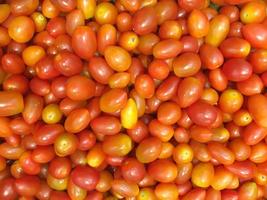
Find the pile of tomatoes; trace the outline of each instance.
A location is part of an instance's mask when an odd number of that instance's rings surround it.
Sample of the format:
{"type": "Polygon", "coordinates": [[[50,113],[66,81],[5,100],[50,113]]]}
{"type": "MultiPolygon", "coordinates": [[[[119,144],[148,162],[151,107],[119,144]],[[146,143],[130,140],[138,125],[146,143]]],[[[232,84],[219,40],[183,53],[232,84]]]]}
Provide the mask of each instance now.
{"type": "Polygon", "coordinates": [[[156,200],[267,200],[267,94],[265,90],[267,83],[267,2],[261,0],[61,0],[0,0],[0,200],[156,200]]]}

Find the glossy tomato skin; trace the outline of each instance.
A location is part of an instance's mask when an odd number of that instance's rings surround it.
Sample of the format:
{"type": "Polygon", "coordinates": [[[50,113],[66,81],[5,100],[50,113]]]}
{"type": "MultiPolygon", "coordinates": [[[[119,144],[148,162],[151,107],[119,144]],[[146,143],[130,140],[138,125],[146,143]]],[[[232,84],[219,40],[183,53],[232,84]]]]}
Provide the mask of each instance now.
{"type": "Polygon", "coordinates": [[[243,59],[231,59],[227,61],[226,61],[223,66],[222,69],[223,73],[225,74],[228,79],[228,80],[237,82],[247,80],[252,74],[252,67],[250,63],[243,59]]]}
{"type": "Polygon", "coordinates": [[[217,111],[214,107],[203,101],[197,101],[197,102],[191,105],[187,110],[187,112],[191,120],[198,125],[203,126],[210,126],[215,122],[217,115],[217,111]]]}
{"type": "Polygon", "coordinates": [[[95,189],[96,186],[98,182],[100,177],[98,172],[94,169],[88,166],[78,166],[72,171],[71,176],[71,178],[73,182],[74,183],[78,186],[86,190],[90,191],[94,189],[95,189]]]}
{"type": "Polygon", "coordinates": [[[93,55],[97,48],[97,42],[95,33],[93,31],[90,27],[84,26],[79,26],[81,27],[76,28],[72,35],[72,46],[74,50],[75,53],[79,56],[84,59],[90,59],[93,55]]]}
{"type": "Polygon", "coordinates": [[[11,91],[1,91],[0,94],[0,105],[2,105],[0,111],[0,116],[11,116],[22,112],[24,108],[24,103],[22,95],[20,93],[11,91]]]}
{"type": "Polygon", "coordinates": [[[248,24],[244,26],[243,25],[242,32],[243,34],[245,39],[250,43],[252,47],[261,49],[262,48],[266,48],[267,42],[267,28],[263,24],[255,23],[251,23],[253,24],[248,24]]]}
{"type": "Polygon", "coordinates": [[[145,7],[136,12],[132,20],[132,29],[139,35],[144,35],[149,33],[154,32],[157,26],[157,18],[156,11],[151,7],[145,7]]]}

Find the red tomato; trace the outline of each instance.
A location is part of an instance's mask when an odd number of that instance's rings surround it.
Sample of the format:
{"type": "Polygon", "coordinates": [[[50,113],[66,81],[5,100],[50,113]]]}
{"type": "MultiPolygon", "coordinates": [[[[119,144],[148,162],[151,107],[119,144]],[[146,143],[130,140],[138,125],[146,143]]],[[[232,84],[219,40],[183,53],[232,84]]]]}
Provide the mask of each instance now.
{"type": "Polygon", "coordinates": [[[75,53],[82,58],[87,60],[91,58],[94,54],[97,48],[97,45],[96,36],[92,29],[90,27],[86,26],[80,26],[76,28],[72,35],[72,46],[75,53]]]}
{"type": "Polygon", "coordinates": [[[267,119],[265,114],[264,114],[267,110],[267,97],[261,94],[257,94],[248,98],[248,103],[247,101],[248,106],[248,110],[252,116],[255,122],[259,125],[263,127],[267,127],[267,119]]]}
{"type": "Polygon", "coordinates": [[[247,80],[252,74],[252,68],[251,64],[244,59],[230,59],[224,63],[222,69],[223,73],[224,73],[228,80],[236,82],[247,80]]]}
{"type": "Polygon", "coordinates": [[[267,28],[264,24],[252,23],[253,24],[248,24],[243,26],[242,29],[242,33],[245,39],[250,43],[252,47],[262,49],[266,48],[267,42],[267,28]]]}
{"type": "Polygon", "coordinates": [[[73,182],[75,184],[80,187],[89,191],[93,190],[95,189],[100,177],[99,172],[98,172],[94,169],[88,166],[78,166],[74,168],[71,174],[71,179],[73,182]]]}
{"type": "Polygon", "coordinates": [[[215,121],[217,117],[218,113],[215,107],[203,101],[197,101],[197,102],[188,107],[187,111],[188,115],[193,122],[198,125],[203,126],[211,126],[215,121]]]}

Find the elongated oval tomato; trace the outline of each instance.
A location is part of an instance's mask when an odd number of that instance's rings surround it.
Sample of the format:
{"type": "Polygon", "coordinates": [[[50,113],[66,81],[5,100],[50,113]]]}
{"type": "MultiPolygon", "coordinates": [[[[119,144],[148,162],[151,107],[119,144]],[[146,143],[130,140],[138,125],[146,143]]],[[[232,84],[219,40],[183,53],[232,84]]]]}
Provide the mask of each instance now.
{"type": "Polygon", "coordinates": [[[211,126],[215,121],[217,117],[218,113],[215,107],[203,101],[197,101],[197,102],[188,107],[187,111],[188,115],[193,122],[198,125],[203,126],[211,126]]]}
{"type": "Polygon", "coordinates": [[[188,29],[189,33],[194,37],[199,38],[205,37],[208,34],[209,30],[209,21],[205,14],[202,11],[194,9],[190,14],[187,21],[188,29]]]}
{"type": "Polygon", "coordinates": [[[11,91],[1,91],[0,94],[0,116],[10,116],[18,114],[22,112],[24,108],[24,104],[23,97],[20,93],[11,91]]]}
{"type": "Polygon", "coordinates": [[[72,38],[72,46],[74,50],[75,53],[79,56],[84,59],[88,59],[92,57],[95,52],[97,48],[97,43],[95,34],[91,28],[87,26],[79,26],[81,27],[77,27],[73,33],[72,38]]]}
{"type": "Polygon", "coordinates": [[[242,33],[245,39],[250,43],[252,47],[262,49],[266,49],[267,43],[267,29],[266,25],[257,23],[251,23],[253,24],[248,24],[242,27],[242,33]]]}
{"type": "Polygon", "coordinates": [[[264,95],[260,94],[256,94],[248,98],[248,109],[253,118],[257,124],[263,127],[267,128],[267,117],[265,114],[267,111],[267,99],[264,95]]]}
{"type": "Polygon", "coordinates": [[[205,41],[206,43],[216,47],[220,45],[221,43],[226,37],[229,31],[230,26],[230,22],[228,18],[224,15],[217,15],[211,20],[210,25],[209,31],[206,37],[205,36],[205,41]]]}
{"type": "Polygon", "coordinates": [[[166,39],[168,40],[163,40],[156,44],[153,48],[153,56],[158,59],[166,59],[175,57],[180,53],[181,53],[183,46],[182,48],[182,44],[179,40],[171,39],[166,39]]]}

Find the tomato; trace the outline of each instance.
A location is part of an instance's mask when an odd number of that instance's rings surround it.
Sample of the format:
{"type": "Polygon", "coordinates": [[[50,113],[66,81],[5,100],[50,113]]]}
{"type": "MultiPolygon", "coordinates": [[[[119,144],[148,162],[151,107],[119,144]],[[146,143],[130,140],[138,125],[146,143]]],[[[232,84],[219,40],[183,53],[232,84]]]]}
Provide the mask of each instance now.
{"type": "Polygon", "coordinates": [[[250,161],[246,160],[247,161],[235,161],[233,164],[229,165],[225,165],[225,168],[231,172],[236,175],[240,178],[249,180],[249,179],[253,178],[256,172],[256,168],[255,164],[250,161]]]}
{"type": "Polygon", "coordinates": [[[8,27],[8,33],[11,38],[17,42],[22,43],[29,42],[27,41],[31,40],[34,34],[34,24],[31,18],[24,16],[17,16],[19,17],[14,17],[11,21],[8,27]]]}
{"type": "Polygon", "coordinates": [[[166,20],[160,25],[159,29],[159,33],[160,38],[165,39],[180,39],[180,38],[182,35],[182,28],[180,24],[177,21],[173,20],[166,20]]]}
{"type": "Polygon", "coordinates": [[[158,87],[156,91],[156,96],[159,100],[164,101],[170,100],[172,97],[176,95],[178,86],[180,79],[176,76],[171,75],[161,83],[158,87]]]}
{"type": "Polygon", "coordinates": [[[67,190],[68,194],[71,197],[69,198],[80,200],[86,199],[85,198],[87,194],[87,191],[78,186],[71,181],[73,180],[70,180],[68,184],[67,190]]]}
{"type": "Polygon", "coordinates": [[[265,115],[263,115],[263,114],[267,108],[267,100],[265,96],[260,94],[255,94],[257,95],[253,95],[248,98],[248,110],[252,116],[255,122],[259,125],[263,127],[267,127],[266,121],[265,119],[265,115]]]}
{"type": "Polygon", "coordinates": [[[80,75],[75,75],[77,76],[73,76],[68,79],[66,85],[66,96],[73,100],[80,100],[78,101],[86,100],[94,96],[95,92],[95,84],[92,80],[80,75]]]}
{"type": "Polygon", "coordinates": [[[150,76],[146,74],[142,74],[142,75],[137,76],[135,82],[135,89],[136,91],[141,97],[146,98],[151,98],[153,95],[155,91],[155,88],[153,80],[150,76]]]}
{"type": "Polygon", "coordinates": [[[230,23],[232,23],[238,21],[239,19],[240,14],[239,11],[238,7],[233,5],[226,5],[220,8],[220,13],[224,15],[228,16],[229,20],[230,18],[230,23]]]}
{"type": "Polygon", "coordinates": [[[151,162],[148,166],[148,173],[151,177],[157,181],[164,183],[172,182],[176,178],[177,174],[177,168],[175,164],[171,161],[164,159],[160,159],[162,160],[158,160],[151,162]]]}
{"type": "Polygon", "coordinates": [[[0,191],[0,197],[4,199],[11,200],[16,199],[18,195],[16,191],[15,190],[15,179],[13,178],[6,178],[0,181],[1,188],[0,186],[1,193],[0,191]]]}
{"type": "Polygon", "coordinates": [[[225,62],[222,68],[223,73],[225,74],[228,79],[228,80],[237,82],[247,80],[252,74],[252,67],[250,64],[250,63],[243,59],[229,59],[229,60],[225,62]],[[236,66],[234,69],[233,66],[236,66]]]}
{"type": "Polygon", "coordinates": [[[97,33],[97,46],[98,50],[101,54],[105,54],[104,53],[105,48],[111,45],[115,45],[117,37],[117,32],[115,27],[110,24],[103,24],[99,29],[97,33]]]}
{"type": "Polygon", "coordinates": [[[158,138],[154,137],[149,137],[147,138],[146,138],[140,142],[136,149],[136,158],[142,163],[149,163],[157,159],[160,154],[162,146],[162,142],[158,138]]]}
{"type": "Polygon", "coordinates": [[[205,36],[205,41],[206,43],[216,47],[220,45],[220,44],[226,37],[229,31],[230,25],[230,23],[229,18],[228,18],[224,15],[217,15],[211,20],[210,25],[209,31],[206,37],[205,36]]]}
{"type": "Polygon", "coordinates": [[[153,56],[158,59],[166,59],[175,57],[181,52],[183,47],[182,48],[182,43],[180,41],[173,39],[166,39],[168,40],[163,40],[156,44],[153,48],[153,56]]]}
{"type": "Polygon", "coordinates": [[[127,51],[120,47],[116,46],[107,46],[109,47],[105,48],[104,53],[105,58],[109,66],[114,70],[120,72],[128,70],[131,64],[132,60],[130,55],[127,51]]]}
{"type": "MultiPolygon", "coordinates": [[[[0,112],[0,116],[9,116],[18,114],[22,112],[24,108],[24,104],[22,95],[20,93],[11,91],[4,91],[0,92],[0,103],[1,107],[0,112]]],[[[26,105],[25,106],[26,108],[26,105]]]]}
{"type": "Polygon", "coordinates": [[[263,24],[253,23],[252,24],[248,24],[242,27],[242,33],[245,39],[250,43],[252,47],[257,48],[265,48],[267,43],[267,28],[263,24]]]}
{"type": "Polygon", "coordinates": [[[47,163],[51,161],[55,156],[55,154],[54,150],[52,146],[40,146],[33,150],[33,151],[31,155],[32,156],[32,160],[38,163],[47,163]]]}
{"type": "Polygon", "coordinates": [[[25,175],[27,176],[24,176],[15,180],[15,189],[18,194],[22,196],[27,196],[32,197],[38,193],[40,186],[40,179],[36,176],[31,176],[25,175]]]}
{"type": "Polygon", "coordinates": [[[15,74],[21,74],[25,69],[25,65],[23,61],[18,55],[10,53],[3,55],[2,59],[1,61],[3,70],[8,73],[15,74]]]}
{"type": "Polygon", "coordinates": [[[78,144],[78,140],[76,136],[71,133],[61,133],[56,137],[54,145],[55,152],[58,156],[63,157],[71,154],[74,153],[77,148],[78,144]]]}
{"type": "Polygon", "coordinates": [[[188,12],[192,11],[193,9],[197,9],[201,7],[202,6],[204,1],[200,0],[188,1],[190,0],[181,0],[183,1],[178,1],[179,6],[184,9],[188,12]]]}
{"type": "Polygon", "coordinates": [[[65,26],[66,32],[70,35],[72,35],[76,28],[80,26],[83,26],[85,23],[85,21],[83,13],[81,10],[74,10],[70,12],[66,17],[66,28],[65,26]]]}
{"type": "Polygon", "coordinates": [[[87,161],[88,165],[95,168],[100,166],[105,161],[106,157],[105,153],[103,152],[102,145],[98,143],[96,143],[96,145],[89,150],[87,156],[87,161]]]}
{"type": "Polygon", "coordinates": [[[133,158],[127,158],[123,163],[121,167],[122,172],[122,176],[126,181],[138,183],[139,182],[145,177],[145,169],[144,164],[140,163],[137,159],[133,158]]]}
{"type": "Polygon", "coordinates": [[[202,93],[203,89],[202,85],[198,79],[191,77],[187,77],[181,81],[178,87],[177,93],[178,97],[177,99],[179,106],[181,106],[183,108],[187,107],[191,105],[197,101],[200,97],[202,93]]]}
{"type": "Polygon", "coordinates": [[[247,57],[250,52],[250,43],[243,39],[237,37],[233,37],[225,40],[220,44],[220,49],[222,53],[225,58],[243,58],[247,57]]]}
{"type": "Polygon", "coordinates": [[[94,16],[97,23],[101,24],[114,24],[116,22],[116,18],[118,14],[118,12],[116,8],[113,4],[107,2],[103,2],[99,4],[96,7],[94,16]]]}
{"type": "Polygon", "coordinates": [[[97,48],[97,42],[95,33],[93,31],[90,27],[84,26],[78,26],[74,31],[72,35],[72,47],[75,53],[80,57],[87,60],[91,58],[95,52],[97,48]]]}
{"type": "Polygon", "coordinates": [[[73,183],[82,188],[86,190],[90,191],[96,188],[98,182],[100,178],[99,172],[98,172],[94,169],[88,166],[78,166],[74,168],[71,174],[71,179],[73,182],[73,183]]]}
{"type": "Polygon", "coordinates": [[[183,195],[182,200],[192,200],[190,199],[199,200],[204,200],[206,196],[206,191],[203,189],[197,188],[195,189],[194,189],[190,191],[184,196],[183,195]]]}
{"type": "Polygon", "coordinates": [[[217,142],[209,142],[207,146],[210,153],[213,158],[215,159],[220,163],[225,165],[229,165],[233,163],[235,159],[234,153],[222,144],[217,142]]]}
{"type": "Polygon", "coordinates": [[[160,38],[156,35],[153,33],[149,33],[147,34],[141,35],[139,38],[139,43],[137,47],[138,51],[145,55],[151,55],[153,52],[153,46],[155,46],[160,40],[160,38]]]}
{"type": "Polygon", "coordinates": [[[192,173],[192,177],[191,179],[194,184],[199,187],[204,187],[204,188],[209,186],[212,182],[214,174],[214,169],[211,163],[199,163],[193,167],[192,173]]]}
{"type": "Polygon", "coordinates": [[[82,71],[83,67],[81,59],[79,57],[72,53],[65,51],[66,52],[61,52],[54,57],[54,65],[55,69],[59,71],[62,75],[67,76],[72,76],[78,74],[82,71]]]}
{"type": "Polygon", "coordinates": [[[79,108],[81,109],[76,109],[70,112],[65,121],[64,126],[66,131],[73,133],[77,133],[81,131],[87,127],[89,125],[90,121],[90,116],[89,111],[85,108],[79,108]]]}
{"type": "Polygon", "coordinates": [[[265,71],[266,71],[267,67],[267,61],[266,59],[267,55],[267,51],[263,49],[256,49],[255,51],[251,53],[249,57],[249,61],[253,67],[253,71],[256,73],[261,73],[265,71]]]}
{"type": "Polygon", "coordinates": [[[220,109],[224,112],[229,113],[233,113],[239,110],[241,107],[243,103],[243,98],[242,93],[241,95],[239,91],[232,89],[227,89],[222,93],[220,97],[219,102],[220,109]]]}
{"type": "Polygon", "coordinates": [[[266,16],[266,4],[260,1],[252,1],[254,2],[249,2],[245,4],[242,8],[240,12],[240,20],[244,23],[246,24],[251,23],[261,23],[264,19],[266,16]]]}
{"type": "MultiPolygon", "coordinates": [[[[58,179],[54,177],[49,174],[47,176],[47,183],[50,188],[54,190],[62,191],[67,189],[68,181],[69,183],[69,178],[59,179],[58,179]]],[[[52,197],[52,194],[51,195],[52,197]]]]}
{"type": "Polygon", "coordinates": [[[19,160],[19,162],[24,172],[30,175],[35,175],[39,173],[40,171],[40,164],[34,161],[33,159],[32,152],[24,152],[21,156],[19,160]]]}
{"type": "Polygon", "coordinates": [[[223,167],[221,166],[220,166],[216,168],[215,171],[212,183],[211,184],[212,188],[214,188],[216,190],[222,190],[228,187],[232,181],[233,179],[233,174],[223,167]]]}
{"type": "Polygon", "coordinates": [[[119,72],[117,73],[116,73],[110,76],[108,81],[109,83],[110,88],[123,88],[127,87],[130,82],[130,74],[126,72],[119,72]]]}
{"type": "Polygon", "coordinates": [[[200,38],[204,37],[208,34],[209,30],[209,23],[208,19],[204,14],[204,13],[199,10],[196,10],[196,9],[192,11],[188,17],[187,22],[188,26],[188,30],[191,36],[192,35],[193,37],[200,38]]]}
{"type": "Polygon", "coordinates": [[[120,179],[115,179],[117,180],[113,180],[112,185],[112,190],[118,194],[119,196],[126,197],[132,197],[137,196],[139,192],[139,188],[137,184],[129,182],[124,181],[126,180],[120,179]]]}
{"type": "Polygon", "coordinates": [[[198,101],[188,107],[187,111],[188,115],[193,122],[198,125],[203,126],[211,126],[212,123],[214,123],[218,114],[217,110],[211,105],[203,101],[198,101]]]}
{"type": "Polygon", "coordinates": [[[200,143],[196,141],[192,140],[190,143],[190,145],[193,151],[194,155],[198,160],[202,162],[206,162],[211,160],[211,155],[209,151],[208,150],[207,145],[200,143]]]}
{"type": "Polygon", "coordinates": [[[184,53],[174,59],[172,64],[175,75],[179,77],[188,77],[196,74],[200,69],[201,65],[201,61],[199,55],[198,55],[194,53],[184,53]]]}
{"type": "Polygon", "coordinates": [[[222,71],[221,69],[216,69],[209,72],[209,80],[211,84],[212,87],[219,91],[222,91],[226,89],[227,87],[228,81],[226,76],[222,71]]]}
{"type": "Polygon", "coordinates": [[[244,185],[243,183],[239,189],[238,194],[238,198],[242,200],[249,199],[254,200],[254,199],[256,200],[257,199],[258,191],[258,187],[256,183],[252,182],[245,182],[244,185]]]}
{"type": "Polygon", "coordinates": [[[154,136],[158,137],[161,141],[166,142],[170,140],[173,137],[174,131],[172,127],[173,126],[163,124],[157,120],[155,119],[150,122],[148,126],[150,132],[152,136],[154,136]]]}
{"type": "Polygon", "coordinates": [[[171,183],[161,183],[157,185],[155,189],[155,194],[157,198],[162,199],[168,199],[173,200],[178,198],[178,189],[175,184],[171,183]]]}
{"type": "Polygon", "coordinates": [[[144,35],[149,33],[154,32],[157,27],[157,15],[156,10],[155,10],[151,7],[145,7],[135,12],[135,13],[132,20],[132,27],[133,31],[139,35],[144,35]]]}
{"type": "Polygon", "coordinates": [[[107,136],[105,137],[103,143],[103,150],[107,155],[114,156],[124,156],[128,154],[132,149],[133,147],[131,138],[128,135],[124,134],[115,134],[117,135],[113,135],[107,136]]]}
{"type": "Polygon", "coordinates": [[[103,94],[100,98],[100,110],[107,113],[113,113],[119,110],[120,110],[126,105],[127,101],[127,94],[124,90],[120,89],[110,89],[110,90],[103,94]]]}
{"type": "Polygon", "coordinates": [[[266,153],[267,147],[265,143],[261,142],[259,142],[259,143],[252,146],[251,149],[251,153],[249,159],[254,163],[262,163],[266,161],[267,160],[265,154],[266,156],[266,153]]]}
{"type": "Polygon", "coordinates": [[[224,58],[222,52],[216,47],[212,46],[208,44],[203,44],[200,48],[200,57],[201,61],[205,67],[212,70],[218,68],[223,64],[224,60],[224,58]]]}
{"type": "Polygon", "coordinates": [[[206,199],[204,200],[221,200],[221,192],[216,190],[212,188],[208,188],[206,191],[206,199]]]}
{"type": "Polygon", "coordinates": [[[10,14],[11,10],[11,6],[8,4],[1,4],[0,8],[1,12],[0,19],[0,23],[4,22],[8,17],[10,14]]]}
{"type": "Polygon", "coordinates": [[[251,150],[250,146],[245,143],[242,139],[238,138],[237,138],[233,140],[229,143],[229,147],[231,151],[235,154],[235,159],[238,161],[243,161],[249,158],[251,153],[251,150]]]}

